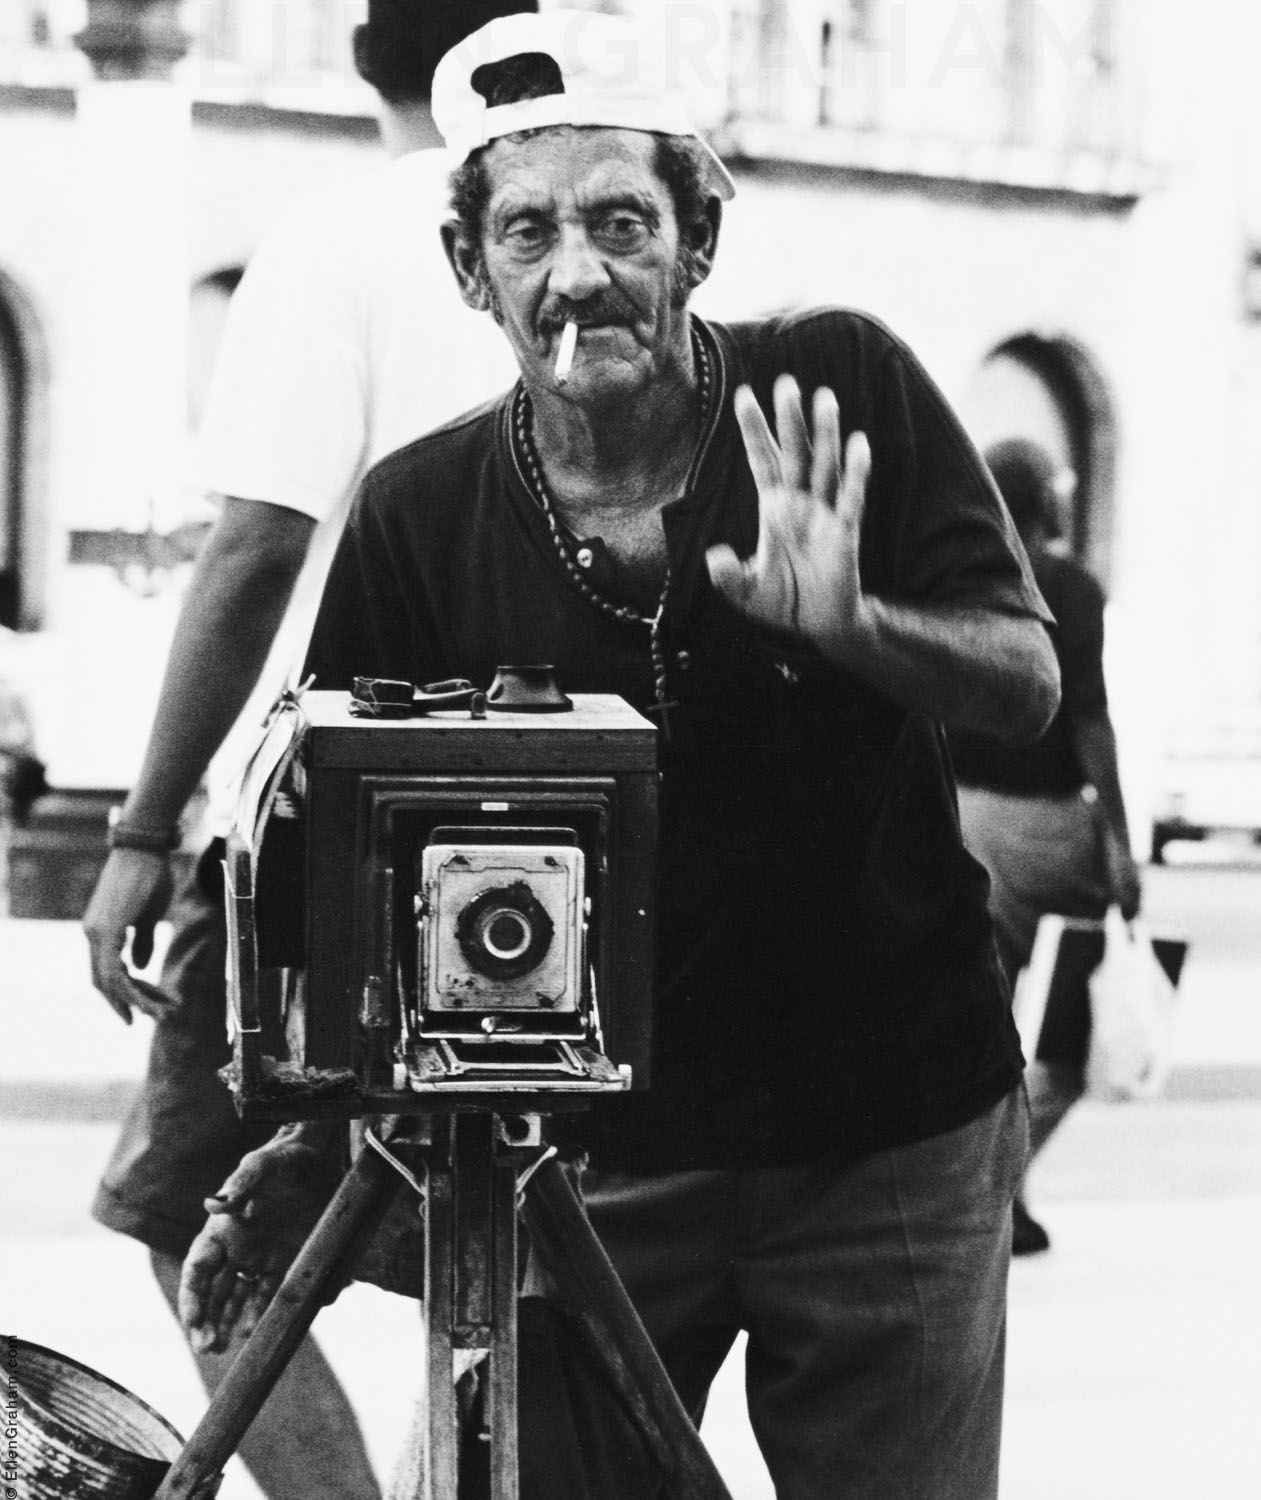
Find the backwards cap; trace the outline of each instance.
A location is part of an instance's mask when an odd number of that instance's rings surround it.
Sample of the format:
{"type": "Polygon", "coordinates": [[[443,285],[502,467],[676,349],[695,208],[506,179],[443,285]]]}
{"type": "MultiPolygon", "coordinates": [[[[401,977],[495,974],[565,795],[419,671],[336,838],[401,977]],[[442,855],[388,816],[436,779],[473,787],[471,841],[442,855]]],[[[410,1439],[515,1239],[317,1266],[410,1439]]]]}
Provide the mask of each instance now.
{"type": "MultiPolygon", "coordinates": [[[[493,20],[447,52],[435,71],[431,102],[433,118],[448,148],[460,162],[498,137],[521,131],[562,125],[629,129],[699,139],[681,87],[671,82],[667,56],[647,31],[622,18],[595,12],[557,10],[542,14],[514,15],[493,20]],[[551,60],[559,72],[564,92],[491,107],[473,83],[478,68],[522,55],[541,55],[551,60]]],[[[721,199],[730,200],[736,184],[711,148],[701,142],[710,159],[710,187],[721,199]]]]}

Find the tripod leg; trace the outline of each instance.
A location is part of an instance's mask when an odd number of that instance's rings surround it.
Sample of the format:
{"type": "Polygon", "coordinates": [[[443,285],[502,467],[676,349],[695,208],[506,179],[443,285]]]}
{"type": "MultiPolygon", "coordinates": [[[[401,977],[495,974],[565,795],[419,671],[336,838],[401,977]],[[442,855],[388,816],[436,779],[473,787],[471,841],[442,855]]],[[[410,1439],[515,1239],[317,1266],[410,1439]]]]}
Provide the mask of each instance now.
{"type": "Polygon", "coordinates": [[[425,1229],[425,1299],[423,1308],[425,1337],[425,1379],[422,1401],[428,1415],[418,1500],[455,1500],[459,1479],[459,1413],[453,1381],[453,1285],[455,1240],[454,1219],[454,1175],[448,1163],[431,1162],[427,1173],[425,1229]]]}
{"type": "Polygon", "coordinates": [[[518,1402],[517,1251],[517,1170],[512,1160],[495,1159],[492,1171],[492,1229],[493,1257],[491,1269],[491,1349],[489,1365],[488,1404],[491,1450],[491,1494],[498,1500],[518,1500],[519,1482],[518,1402]]]}
{"type": "Polygon", "coordinates": [[[355,1161],[285,1277],[273,1301],[243,1347],[199,1423],[155,1495],[153,1500],[190,1500],[207,1493],[205,1486],[232,1454],[321,1307],[326,1287],[373,1229],[401,1182],[391,1165],[375,1152],[365,1150],[355,1161]]]}
{"type": "Polygon", "coordinates": [[[496,1117],[483,1111],[453,1117],[447,1154],[431,1153],[428,1169],[426,1226],[426,1384],[427,1430],[422,1500],[453,1500],[486,1492],[497,1500],[518,1500],[516,1268],[516,1165],[496,1148],[496,1117]],[[478,1368],[485,1402],[488,1452],[461,1414],[453,1376],[453,1357],[458,1350],[484,1354],[478,1368]]]}
{"type": "Polygon", "coordinates": [[[566,1290],[571,1308],[580,1321],[607,1374],[646,1439],[677,1500],[730,1500],[730,1495],[679,1398],[615,1270],[558,1163],[552,1159],[535,1171],[526,1189],[522,1213],[534,1249],[555,1281],[566,1290]]]}

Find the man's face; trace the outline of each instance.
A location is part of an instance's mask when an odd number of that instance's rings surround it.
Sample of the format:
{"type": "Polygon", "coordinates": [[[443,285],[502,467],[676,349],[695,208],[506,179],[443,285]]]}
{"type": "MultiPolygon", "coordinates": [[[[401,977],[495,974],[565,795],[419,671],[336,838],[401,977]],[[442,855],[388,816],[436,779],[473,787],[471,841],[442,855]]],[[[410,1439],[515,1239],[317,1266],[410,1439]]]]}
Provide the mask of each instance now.
{"type": "Polygon", "coordinates": [[[491,188],[482,242],[488,301],[512,346],[528,385],[534,390],[557,389],[554,369],[561,333],[568,319],[579,325],[578,343],[565,393],[581,404],[599,404],[633,395],[686,355],[688,331],[685,303],[690,288],[681,272],[679,235],[670,191],[654,171],[654,138],[640,131],[561,127],[517,141],[502,137],[489,147],[484,160],[491,188]]]}

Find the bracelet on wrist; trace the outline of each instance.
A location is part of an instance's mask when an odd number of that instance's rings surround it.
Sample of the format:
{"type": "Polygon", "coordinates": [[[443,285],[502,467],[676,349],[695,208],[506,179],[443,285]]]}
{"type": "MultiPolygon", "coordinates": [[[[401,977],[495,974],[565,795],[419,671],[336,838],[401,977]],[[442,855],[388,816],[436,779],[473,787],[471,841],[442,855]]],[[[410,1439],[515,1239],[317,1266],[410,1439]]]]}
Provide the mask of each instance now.
{"type": "Polygon", "coordinates": [[[180,844],[180,833],[178,828],[145,828],[119,821],[112,824],[108,832],[108,844],[111,849],[124,849],[163,854],[169,853],[180,844]]]}

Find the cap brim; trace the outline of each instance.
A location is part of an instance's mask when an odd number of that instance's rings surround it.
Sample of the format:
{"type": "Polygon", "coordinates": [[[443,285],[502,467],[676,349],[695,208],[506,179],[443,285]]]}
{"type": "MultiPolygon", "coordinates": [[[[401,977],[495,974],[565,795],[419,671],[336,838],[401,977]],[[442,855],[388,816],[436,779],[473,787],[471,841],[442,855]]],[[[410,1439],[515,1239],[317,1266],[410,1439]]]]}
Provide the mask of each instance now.
{"type": "Polygon", "coordinates": [[[710,185],[716,195],[723,201],[730,201],[736,194],[736,183],[727,168],[710,145],[698,136],[696,138],[709,158],[710,172],[710,185]]]}

